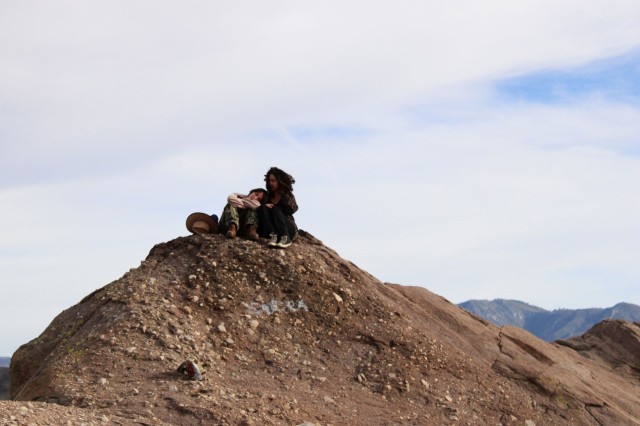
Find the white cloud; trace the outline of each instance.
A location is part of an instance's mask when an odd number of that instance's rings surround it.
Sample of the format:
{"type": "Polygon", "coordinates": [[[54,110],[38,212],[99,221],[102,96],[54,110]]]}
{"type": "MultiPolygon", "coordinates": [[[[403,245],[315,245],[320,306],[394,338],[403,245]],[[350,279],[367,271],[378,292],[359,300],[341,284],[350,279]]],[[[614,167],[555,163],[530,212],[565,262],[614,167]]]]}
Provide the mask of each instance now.
{"type": "MultiPolygon", "coordinates": [[[[456,301],[474,297],[518,297],[546,306],[614,303],[629,296],[639,272],[634,260],[640,250],[639,223],[635,213],[640,205],[639,157],[624,155],[637,137],[640,111],[631,112],[626,106],[521,107],[507,105],[491,108],[492,114],[486,114],[482,105],[466,105],[479,116],[452,126],[426,123],[420,128],[396,128],[392,135],[386,134],[361,146],[341,147],[332,167],[348,179],[340,188],[324,188],[317,198],[322,201],[333,198],[357,219],[341,220],[341,213],[335,209],[325,214],[317,232],[344,255],[381,278],[394,282],[422,284],[456,301]],[[581,292],[580,285],[589,269],[600,270],[602,279],[600,292],[581,292]],[[624,291],[607,291],[613,281],[627,283],[624,291]],[[570,297],[556,297],[562,293],[555,286],[571,286],[570,297]],[[356,194],[357,200],[345,201],[356,194]]],[[[311,201],[313,208],[322,209],[321,202],[311,201]]]]}
{"type": "MultiPolygon", "coordinates": [[[[582,2],[459,2],[454,4],[366,2],[307,4],[287,2],[238,6],[213,2],[190,2],[179,7],[167,2],[23,2],[1,2],[0,25],[0,204],[0,271],[5,297],[0,299],[0,323],[26,324],[22,336],[36,335],[59,311],[138,264],[153,244],[186,234],[184,218],[196,209],[219,214],[227,193],[260,186],[265,169],[275,164],[295,175],[299,223],[349,259],[386,281],[424,285],[454,301],[475,297],[513,297],[547,307],[613,304],[621,300],[637,303],[639,235],[638,141],[640,112],[634,107],[587,99],[572,105],[536,106],[493,99],[491,80],[544,68],[574,65],[619,53],[640,45],[640,3],[622,0],[601,6],[582,2]]],[[[0,356],[21,344],[2,329],[0,356]]]]}

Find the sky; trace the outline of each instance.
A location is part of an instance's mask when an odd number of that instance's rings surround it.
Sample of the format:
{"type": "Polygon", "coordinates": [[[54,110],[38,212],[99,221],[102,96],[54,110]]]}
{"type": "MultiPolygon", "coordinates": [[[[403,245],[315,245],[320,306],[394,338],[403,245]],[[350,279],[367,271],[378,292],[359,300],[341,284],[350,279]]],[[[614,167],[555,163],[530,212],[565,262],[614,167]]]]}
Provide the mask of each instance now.
{"type": "Polygon", "coordinates": [[[11,355],[19,346],[38,336],[58,313],[139,265],[154,245],[189,234],[184,224],[189,212],[221,213],[227,195],[263,185],[264,172],[276,165],[294,176],[299,226],[381,281],[425,287],[456,304],[471,299],[514,298],[546,309],[607,307],[623,301],[640,305],[640,24],[640,1],[423,1],[282,1],[235,3],[212,1],[0,1],[0,355],[11,355]]]}

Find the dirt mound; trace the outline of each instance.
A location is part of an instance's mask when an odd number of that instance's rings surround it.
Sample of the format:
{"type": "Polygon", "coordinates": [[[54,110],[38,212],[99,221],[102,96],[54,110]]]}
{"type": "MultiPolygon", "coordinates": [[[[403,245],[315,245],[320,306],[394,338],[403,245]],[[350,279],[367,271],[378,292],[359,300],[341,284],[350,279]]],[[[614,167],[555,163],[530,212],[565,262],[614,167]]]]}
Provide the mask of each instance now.
{"type": "Polygon", "coordinates": [[[12,399],[50,402],[87,408],[92,413],[152,424],[336,424],[560,424],[640,424],[639,381],[613,373],[599,363],[585,358],[569,348],[545,342],[515,327],[497,328],[424,289],[383,283],[342,258],[310,235],[302,232],[300,239],[286,251],[265,248],[263,243],[226,239],[217,235],[183,237],[154,247],[143,264],[59,315],[41,336],[20,348],[12,358],[12,399]],[[184,360],[193,360],[203,369],[204,381],[189,381],[175,371],[184,360]]]}

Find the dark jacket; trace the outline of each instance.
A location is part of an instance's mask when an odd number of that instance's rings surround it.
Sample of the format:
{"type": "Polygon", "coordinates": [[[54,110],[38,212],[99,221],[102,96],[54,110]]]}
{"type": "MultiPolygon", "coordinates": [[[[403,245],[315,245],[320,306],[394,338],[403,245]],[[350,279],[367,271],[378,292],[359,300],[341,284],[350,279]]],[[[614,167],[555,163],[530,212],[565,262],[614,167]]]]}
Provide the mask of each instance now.
{"type": "MultiPolygon", "coordinates": [[[[283,192],[280,200],[277,204],[273,204],[280,208],[288,219],[290,219],[295,225],[295,221],[293,215],[298,209],[297,203],[293,193],[289,192],[283,192]]],[[[267,198],[264,204],[269,204],[272,195],[267,193],[267,198]]]]}

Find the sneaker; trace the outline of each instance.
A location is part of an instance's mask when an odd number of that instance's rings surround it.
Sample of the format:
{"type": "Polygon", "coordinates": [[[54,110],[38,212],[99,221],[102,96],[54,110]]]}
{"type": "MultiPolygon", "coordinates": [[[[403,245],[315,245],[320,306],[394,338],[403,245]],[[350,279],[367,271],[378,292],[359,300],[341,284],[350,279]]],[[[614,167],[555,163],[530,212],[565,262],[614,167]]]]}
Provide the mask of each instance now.
{"type": "Polygon", "coordinates": [[[267,246],[270,247],[276,247],[278,242],[278,239],[277,234],[273,233],[271,233],[269,237],[270,238],[268,243],[267,246]]]}
{"type": "Polygon", "coordinates": [[[289,247],[292,243],[292,242],[288,235],[283,235],[285,236],[280,237],[280,239],[276,245],[277,247],[281,248],[285,248],[289,247]]]}

